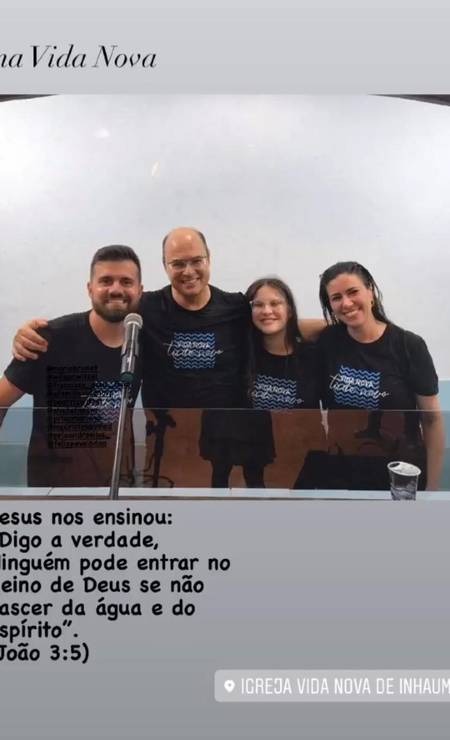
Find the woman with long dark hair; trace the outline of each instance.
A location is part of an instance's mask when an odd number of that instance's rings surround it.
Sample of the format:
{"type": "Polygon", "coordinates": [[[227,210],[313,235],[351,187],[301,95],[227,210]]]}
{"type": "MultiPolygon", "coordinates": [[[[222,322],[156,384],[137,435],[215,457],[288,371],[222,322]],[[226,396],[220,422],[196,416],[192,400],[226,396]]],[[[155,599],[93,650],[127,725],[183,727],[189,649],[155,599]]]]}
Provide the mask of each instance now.
{"type": "Polygon", "coordinates": [[[319,343],[323,376],[322,400],[329,411],[329,433],[339,447],[339,439],[353,440],[353,451],[367,452],[359,472],[354,469],[358,464],[357,456],[347,457],[348,464],[341,466],[343,474],[340,487],[386,489],[389,485],[385,464],[388,460],[401,459],[417,464],[423,470],[422,485],[431,490],[438,489],[444,449],[444,432],[438,397],[438,380],[432,359],[422,338],[393,324],[387,317],[383,306],[381,293],[369,270],[357,262],[348,261],[333,264],[321,276],[319,294],[324,316],[330,326],[322,332],[319,343]],[[345,409],[365,409],[365,428],[359,428],[354,415],[333,413],[345,409]],[[410,411],[404,414],[382,413],[393,410],[410,411]],[[383,435],[383,422],[390,431],[383,435]],[[416,409],[424,412],[419,419],[416,409]]]}

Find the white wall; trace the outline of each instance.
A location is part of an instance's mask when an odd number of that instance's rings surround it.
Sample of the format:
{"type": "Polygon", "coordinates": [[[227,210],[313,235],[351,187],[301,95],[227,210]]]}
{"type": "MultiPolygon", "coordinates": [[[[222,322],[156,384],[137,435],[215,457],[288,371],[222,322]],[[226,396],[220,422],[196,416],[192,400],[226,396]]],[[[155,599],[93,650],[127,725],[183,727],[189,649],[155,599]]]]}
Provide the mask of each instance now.
{"type": "Polygon", "coordinates": [[[0,104],[0,273],[2,277],[0,341],[0,366],[7,364],[12,333],[25,319],[37,316],[51,317],[88,307],[85,290],[90,258],[97,248],[111,242],[133,245],[143,261],[145,287],[159,288],[165,281],[160,252],[161,236],[177,225],[194,225],[206,233],[213,255],[213,282],[228,290],[243,290],[255,278],[268,273],[280,275],[293,286],[302,316],[319,316],[318,275],[336,260],[357,259],[370,268],[383,291],[387,313],[398,323],[426,337],[441,378],[450,378],[449,242],[450,226],[450,108],[384,97],[297,96],[100,96],[59,96],[0,104]]]}

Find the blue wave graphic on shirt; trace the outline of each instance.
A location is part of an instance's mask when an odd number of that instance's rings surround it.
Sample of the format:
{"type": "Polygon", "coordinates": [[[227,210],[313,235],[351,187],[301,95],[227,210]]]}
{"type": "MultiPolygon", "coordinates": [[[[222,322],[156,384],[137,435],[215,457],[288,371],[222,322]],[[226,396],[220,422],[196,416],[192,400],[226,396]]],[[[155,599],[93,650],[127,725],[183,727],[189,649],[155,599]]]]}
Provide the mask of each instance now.
{"type": "Polygon", "coordinates": [[[332,379],[330,385],[336,403],[340,405],[374,410],[379,408],[379,400],[381,395],[389,395],[380,393],[380,384],[381,374],[380,372],[357,369],[342,365],[338,372],[332,379]]]}
{"type": "Polygon", "coordinates": [[[96,381],[93,386],[83,404],[83,408],[89,409],[89,419],[93,424],[98,423],[104,424],[116,422],[118,418],[121,400],[122,384],[118,381],[96,381]]]}
{"type": "Polygon", "coordinates": [[[216,363],[216,351],[215,334],[211,332],[174,332],[173,339],[168,351],[168,355],[172,357],[174,368],[179,369],[207,369],[214,368],[216,363]]]}
{"type": "Polygon", "coordinates": [[[258,374],[255,380],[252,395],[253,407],[256,409],[265,410],[284,408],[295,408],[302,400],[297,398],[297,384],[295,380],[281,379],[262,374],[258,374]]]}

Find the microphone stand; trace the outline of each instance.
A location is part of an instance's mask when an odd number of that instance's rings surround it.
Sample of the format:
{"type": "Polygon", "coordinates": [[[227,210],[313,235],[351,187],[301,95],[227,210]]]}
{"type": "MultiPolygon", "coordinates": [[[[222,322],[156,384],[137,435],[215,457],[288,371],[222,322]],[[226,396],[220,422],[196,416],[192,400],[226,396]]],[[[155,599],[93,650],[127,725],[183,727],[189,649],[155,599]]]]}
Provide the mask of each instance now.
{"type": "Polygon", "coordinates": [[[114,460],[112,476],[109,496],[111,500],[118,500],[120,474],[123,452],[123,443],[125,423],[129,397],[130,388],[130,384],[126,383],[123,383],[122,388],[120,408],[119,417],[116,440],[114,460]]]}
{"type": "MultiPolygon", "coordinates": [[[[156,418],[156,424],[152,421],[148,422],[146,426],[147,439],[153,432],[155,435],[155,442],[153,455],[150,461],[149,468],[153,461],[153,472],[151,477],[152,483],[152,487],[157,487],[160,479],[160,468],[164,450],[164,439],[167,427],[176,428],[176,423],[167,411],[154,411],[153,412],[156,418]]],[[[171,484],[170,487],[173,487],[173,481],[163,476],[163,478],[171,484]]]]}
{"type": "Polygon", "coordinates": [[[124,326],[124,342],[122,347],[121,358],[120,380],[122,383],[121,401],[116,440],[114,462],[110,490],[110,499],[114,500],[118,499],[119,480],[123,453],[123,443],[126,414],[128,406],[130,389],[134,379],[135,363],[139,352],[138,339],[139,332],[143,325],[142,318],[139,314],[133,313],[126,315],[123,322],[124,326]]]}

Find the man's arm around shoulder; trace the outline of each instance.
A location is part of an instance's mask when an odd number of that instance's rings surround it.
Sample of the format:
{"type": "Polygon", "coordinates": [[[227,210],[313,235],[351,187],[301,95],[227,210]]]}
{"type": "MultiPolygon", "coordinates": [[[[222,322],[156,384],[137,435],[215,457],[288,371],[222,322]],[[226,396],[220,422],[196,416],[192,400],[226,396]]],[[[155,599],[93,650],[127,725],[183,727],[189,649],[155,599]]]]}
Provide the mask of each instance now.
{"type": "Polygon", "coordinates": [[[45,338],[40,335],[36,330],[46,327],[49,323],[44,319],[34,319],[29,321],[19,328],[14,338],[12,352],[15,359],[23,362],[30,359],[35,360],[39,358],[39,353],[45,352],[48,348],[48,344],[45,338]]]}
{"type": "Polygon", "coordinates": [[[302,336],[306,341],[314,342],[318,341],[322,331],[327,327],[327,323],[324,319],[313,318],[309,319],[303,319],[299,320],[299,329],[302,336]]]}

